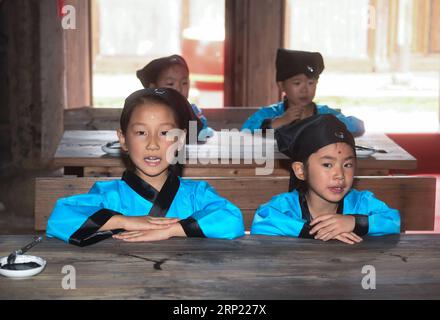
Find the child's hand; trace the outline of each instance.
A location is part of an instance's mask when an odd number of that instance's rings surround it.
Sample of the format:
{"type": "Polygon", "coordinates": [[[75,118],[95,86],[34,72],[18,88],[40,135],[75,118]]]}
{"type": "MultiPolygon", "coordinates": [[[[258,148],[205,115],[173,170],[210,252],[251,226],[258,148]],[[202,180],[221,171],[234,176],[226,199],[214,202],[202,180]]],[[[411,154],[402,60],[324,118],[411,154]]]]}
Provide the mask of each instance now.
{"type": "Polygon", "coordinates": [[[363,241],[363,239],[354,233],[352,232],[348,232],[350,233],[342,233],[333,238],[345,243],[350,244],[354,244],[363,241]]]}
{"type": "Polygon", "coordinates": [[[302,115],[303,115],[304,109],[303,107],[290,106],[287,110],[283,115],[282,117],[284,117],[288,123],[291,123],[296,120],[301,119],[302,115]]]}
{"type": "Polygon", "coordinates": [[[177,223],[180,219],[175,218],[151,217],[147,216],[138,217],[134,217],[122,216],[122,228],[128,231],[138,231],[155,230],[159,230],[168,228],[172,225],[177,223]]]}
{"type": "Polygon", "coordinates": [[[310,232],[311,235],[315,234],[315,239],[319,239],[325,241],[332,239],[339,235],[343,233],[348,233],[353,231],[355,227],[355,218],[349,215],[333,214],[328,214],[317,217],[311,221],[310,226],[313,227],[310,232]]]}
{"type": "Polygon", "coordinates": [[[133,231],[128,231],[113,235],[113,238],[129,242],[137,242],[156,241],[165,240],[170,238],[174,236],[185,236],[183,229],[180,224],[174,224],[164,229],[139,230],[133,231]]]}

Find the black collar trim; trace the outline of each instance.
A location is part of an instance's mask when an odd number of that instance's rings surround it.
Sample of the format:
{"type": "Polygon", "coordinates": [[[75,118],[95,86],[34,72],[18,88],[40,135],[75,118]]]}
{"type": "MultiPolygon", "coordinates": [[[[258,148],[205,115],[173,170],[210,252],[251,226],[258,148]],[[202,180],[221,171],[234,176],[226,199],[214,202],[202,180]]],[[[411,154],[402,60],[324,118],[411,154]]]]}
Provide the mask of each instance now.
{"type": "Polygon", "coordinates": [[[160,192],[139,177],[134,173],[128,170],[123,173],[122,180],[124,181],[137,193],[148,201],[153,202],[153,206],[148,214],[148,215],[156,217],[164,217],[169,209],[180,186],[180,181],[177,175],[175,175],[171,169],[168,173],[167,179],[160,192]]]}
{"type": "MultiPolygon", "coordinates": [[[[302,215],[302,219],[307,220],[305,221],[309,224],[311,221],[312,220],[309,208],[307,202],[305,194],[301,192],[299,192],[299,199],[302,215]]],[[[336,214],[343,214],[344,198],[339,201],[336,214]]]]}

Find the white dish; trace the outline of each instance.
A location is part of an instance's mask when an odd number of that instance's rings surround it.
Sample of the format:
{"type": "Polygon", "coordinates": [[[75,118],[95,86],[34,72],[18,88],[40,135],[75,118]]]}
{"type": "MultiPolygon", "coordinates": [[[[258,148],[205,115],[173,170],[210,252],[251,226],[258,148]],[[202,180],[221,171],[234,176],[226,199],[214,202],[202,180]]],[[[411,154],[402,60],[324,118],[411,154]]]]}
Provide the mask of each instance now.
{"type": "Polygon", "coordinates": [[[357,149],[356,152],[356,156],[359,158],[366,158],[370,156],[376,152],[373,150],[361,150],[357,149]]]}
{"type": "Polygon", "coordinates": [[[28,255],[17,255],[15,263],[21,263],[34,262],[40,265],[40,267],[33,268],[25,270],[15,270],[1,269],[2,266],[7,264],[7,257],[2,257],[0,260],[0,274],[7,277],[14,278],[25,278],[33,276],[39,273],[44,269],[46,265],[46,261],[40,257],[28,255]]]}
{"type": "Polygon", "coordinates": [[[107,143],[100,148],[106,153],[112,155],[120,155],[121,153],[121,146],[118,140],[113,142],[111,142],[107,143]]]}

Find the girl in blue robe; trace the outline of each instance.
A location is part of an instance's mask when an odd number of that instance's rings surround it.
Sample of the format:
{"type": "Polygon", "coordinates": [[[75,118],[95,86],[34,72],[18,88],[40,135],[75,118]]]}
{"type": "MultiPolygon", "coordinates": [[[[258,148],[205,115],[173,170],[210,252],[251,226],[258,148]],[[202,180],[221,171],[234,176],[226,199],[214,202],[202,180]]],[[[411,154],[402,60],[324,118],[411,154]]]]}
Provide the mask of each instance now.
{"type": "Polygon", "coordinates": [[[232,239],[244,235],[244,226],[241,212],[234,204],[219,196],[207,182],[183,179],[175,173],[174,157],[185,146],[185,138],[188,127],[190,105],[182,95],[173,89],[162,88],[158,89],[145,89],[134,92],[126,99],[121,116],[121,127],[117,132],[123,150],[127,152],[131,163],[131,168],[124,173],[121,180],[96,182],[88,194],[76,195],[58,200],[47,224],[47,235],[80,246],[84,246],[92,244],[112,236],[123,241],[155,241],[177,236],[185,237],[204,237],[232,239]]]}
{"type": "Polygon", "coordinates": [[[346,125],[349,131],[355,136],[361,136],[364,132],[364,125],[362,121],[352,116],[345,116],[340,112],[325,105],[317,105],[313,102],[319,77],[324,68],[324,63],[321,54],[317,52],[298,51],[282,49],[278,49],[276,60],[276,79],[278,87],[285,95],[283,101],[262,108],[249,117],[242,127],[242,130],[268,129],[276,129],[284,125],[289,124],[313,115],[322,114],[331,114],[335,116],[346,125]]]}
{"type": "Polygon", "coordinates": [[[313,238],[325,241],[335,239],[352,244],[362,241],[361,236],[367,235],[376,236],[400,232],[400,216],[398,211],[389,207],[383,202],[378,199],[369,191],[359,191],[352,188],[356,160],[354,139],[343,123],[332,115],[316,115],[281,128],[275,131],[275,135],[280,151],[289,156],[293,161],[292,166],[290,192],[274,196],[269,202],[260,206],[256,211],[251,229],[251,234],[257,234],[313,238]]]}
{"type": "MultiPolygon", "coordinates": [[[[172,88],[176,90],[188,99],[190,85],[188,65],[183,57],[178,55],[173,55],[152,60],[144,68],[137,71],[136,75],[141,82],[144,88],[152,88],[165,87],[172,88]]],[[[201,142],[214,135],[214,130],[208,126],[208,120],[203,114],[201,109],[194,104],[191,104],[193,114],[195,115],[200,125],[198,133],[198,137],[201,142]]]]}

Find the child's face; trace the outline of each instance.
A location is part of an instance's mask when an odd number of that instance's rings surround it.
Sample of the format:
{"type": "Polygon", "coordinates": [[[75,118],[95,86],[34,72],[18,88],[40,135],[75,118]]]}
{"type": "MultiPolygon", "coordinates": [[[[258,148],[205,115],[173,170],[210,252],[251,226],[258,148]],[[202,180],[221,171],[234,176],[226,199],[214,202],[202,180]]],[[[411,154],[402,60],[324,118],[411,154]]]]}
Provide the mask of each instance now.
{"type": "MultiPolygon", "coordinates": [[[[118,130],[118,134],[122,148],[128,153],[136,168],[135,173],[144,180],[148,182],[149,178],[166,175],[169,164],[167,160],[167,152],[174,152],[177,145],[176,143],[177,139],[171,139],[166,137],[167,132],[178,127],[174,114],[168,107],[162,104],[153,103],[140,105],[135,108],[132,113],[125,134],[118,130]]],[[[182,132],[182,135],[179,139],[179,143],[184,143],[185,136],[182,132]]]]}
{"type": "Polygon", "coordinates": [[[284,92],[288,98],[289,102],[295,106],[304,106],[312,102],[315,96],[318,80],[314,78],[309,78],[304,74],[299,74],[278,83],[280,90],[284,92]]]}
{"type": "Polygon", "coordinates": [[[345,143],[336,143],[325,146],[309,156],[307,169],[302,166],[303,171],[303,175],[295,170],[295,164],[303,164],[299,162],[295,162],[292,166],[298,178],[307,181],[309,189],[308,188],[309,195],[313,198],[318,198],[331,203],[337,203],[345,196],[352,187],[355,168],[355,156],[351,147],[345,143]]]}
{"type": "Polygon", "coordinates": [[[172,88],[176,90],[180,93],[185,97],[188,98],[189,92],[190,81],[189,80],[189,75],[187,71],[183,66],[177,65],[173,65],[168,68],[162,71],[159,76],[156,83],[149,87],[163,87],[172,88]]]}

